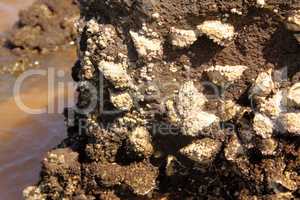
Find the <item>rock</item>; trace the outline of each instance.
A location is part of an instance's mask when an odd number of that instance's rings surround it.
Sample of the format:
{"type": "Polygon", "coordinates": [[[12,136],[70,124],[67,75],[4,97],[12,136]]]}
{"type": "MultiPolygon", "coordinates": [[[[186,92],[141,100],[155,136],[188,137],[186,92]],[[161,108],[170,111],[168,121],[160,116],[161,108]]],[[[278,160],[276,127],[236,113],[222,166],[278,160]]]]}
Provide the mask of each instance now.
{"type": "Polygon", "coordinates": [[[205,21],[201,24],[197,26],[197,30],[199,31],[199,34],[204,34],[206,35],[215,42],[220,45],[225,46],[229,44],[234,39],[235,35],[236,35],[234,26],[231,25],[231,24],[220,22],[222,21],[215,20],[211,20],[209,21],[205,21]]]}
{"type": "Polygon", "coordinates": [[[223,66],[215,65],[217,66],[213,66],[205,70],[210,80],[215,84],[220,85],[231,84],[242,77],[243,73],[249,67],[238,65],[234,66],[230,66],[226,65],[227,66],[223,66]]]}
{"type": "Polygon", "coordinates": [[[176,47],[181,48],[186,48],[193,44],[197,39],[197,33],[193,30],[189,30],[179,29],[172,27],[171,26],[170,33],[171,44],[176,47]]]}
{"type": "Polygon", "coordinates": [[[255,115],[253,121],[253,128],[256,134],[265,139],[272,137],[273,129],[273,121],[272,123],[271,119],[264,115],[259,113],[255,113],[255,115]]]}
{"type": "Polygon", "coordinates": [[[204,165],[210,164],[214,159],[218,153],[221,147],[221,145],[223,144],[218,141],[208,138],[203,138],[205,139],[197,140],[193,141],[192,143],[185,147],[181,149],[180,148],[180,153],[183,155],[199,164],[204,165]]]}
{"type": "Polygon", "coordinates": [[[300,120],[299,122],[300,117],[300,113],[283,113],[285,114],[281,114],[278,119],[278,124],[280,128],[281,131],[290,133],[296,135],[300,135],[300,120]]]}
{"type": "Polygon", "coordinates": [[[288,103],[291,106],[300,107],[300,83],[295,83],[288,91],[287,97],[288,103]]]}
{"type": "Polygon", "coordinates": [[[130,111],[133,106],[133,100],[130,95],[130,94],[126,92],[121,92],[123,93],[111,93],[111,96],[110,96],[112,104],[118,109],[122,111],[130,111]]]}
{"type": "Polygon", "coordinates": [[[275,88],[274,83],[272,79],[272,70],[268,70],[267,72],[263,72],[258,75],[257,79],[256,79],[254,84],[250,90],[250,96],[264,96],[264,97],[270,94],[275,88]]]}
{"type": "Polygon", "coordinates": [[[128,144],[136,154],[141,155],[145,157],[150,157],[153,153],[153,149],[154,151],[151,141],[151,137],[149,132],[146,128],[142,127],[136,127],[129,135],[128,140],[129,144],[128,144]]]}

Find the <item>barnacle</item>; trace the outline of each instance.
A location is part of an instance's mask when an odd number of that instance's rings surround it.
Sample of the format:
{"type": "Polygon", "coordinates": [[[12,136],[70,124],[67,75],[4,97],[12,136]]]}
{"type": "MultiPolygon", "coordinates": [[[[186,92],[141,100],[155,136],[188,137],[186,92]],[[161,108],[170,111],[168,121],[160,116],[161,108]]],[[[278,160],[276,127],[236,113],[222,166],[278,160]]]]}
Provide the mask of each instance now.
{"type": "Polygon", "coordinates": [[[266,96],[270,94],[274,89],[274,83],[272,79],[272,70],[268,70],[267,72],[263,72],[259,74],[254,83],[251,89],[250,90],[250,96],[266,96]]]}
{"type": "Polygon", "coordinates": [[[170,33],[171,44],[176,47],[181,48],[188,47],[194,43],[197,39],[197,33],[193,30],[189,30],[179,29],[172,27],[171,26],[170,33]]]}
{"type": "Polygon", "coordinates": [[[260,112],[265,114],[272,118],[274,118],[278,117],[280,113],[284,110],[284,98],[283,94],[284,92],[280,90],[281,91],[277,91],[272,97],[268,98],[263,98],[259,104],[259,110],[260,112]]]}
{"type": "Polygon", "coordinates": [[[262,154],[267,156],[270,155],[274,155],[275,151],[278,146],[278,141],[273,138],[265,138],[267,139],[262,139],[259,141],[257,146],[259,150],[260,150],[262,154]]]}
{"type": "Polygon", "coordinates": [[[135,153],[140,154],[146,157],[148,157],[152,155],[153,151],[153,147],[151,141],[151,137],[149,131],[144,127],[138,127],[134,129],[129,135],[128,142],[129,140],[129,145],[133,150],[135,153]]]}
{"type": "Polygon", "coordinates": [[[129,111],[133,106],[133,101],[129,93],[127,92],[124,92],[120,93],[111,93],[111,97],[110,95],[111,101],[116,108],[122,111],[129,111]]]}
{"type": "Polygon", "coordinates": [[[296,135],[300,135],[300,120],[299,122],[300,117],[300,113],[284,113],[280,115],[278,119],[278,122],[282,132],[287,132],[296,135]]]}
{"type": "Polygon", "coordinates": [[[257,0],[256,3],[259,7],[263,8],[264,7],[266,3],[265,4],[265,0],[257,0]]]}
{"type": "Polygon", "coordinates": [[[140,57],[148,58],[152,58],[159,57],[162,55],[162,43],[160,39],[155,39],[157,38],[151,39],[153,38],[148,38],[145,36],[139,33],[132,31],[130,31],[130,34],[133,41],[135,47],[140,57]]]}
{"type": "Polygon", "coordinates": [[[236,34],[235,32],[235,28],[231,24],[220,22],[222,21],[216,20],[208,20],[210,21],[205,21],[201,24],[197,26],[197,30],[199,31],[199,34],[204,34],[206,35],[215,42],[220,45],[225,46],[229,44],[234,38],[236,34]]]}
{"type": "Polygon", "coordinates": [[[243,72],[249,67],[240,65],[232,66],[227,66],[229,65],[224,66],[216,65],[217,66],[213,66],[205,70],[210,80],[214,83],[218,85],[222,85],[229,84],[233,83],[234,81],[240,79],[243,74],[243,72]]]}
{"type": "Polygon", "coordinates": [[[222,143],[216,140],[215,140],[208,138],[203,138],[205,139],[197,140],[193,141],[192,143],[185,147],[181,149],[180,148],[180,153],[183,155],[199,164],[208,164],[212,162],[217,154],[220,150],[221,146],[222,143]]]}
{"type": "Polygon", "coordinates": [[[123,65],[119,63],[109,62],[102,60],[98,65],[99,70],[103,73],[104,78],[105,78],[109,81],[117,88],[124,88],[128,87],[130,82],[130,78],[126,71],[126,70],[123,65]]]}
{"type": "Polygon", "coordinates": [[[289,105],[299,107],[300,105],[300,83],[295,83],[288,91],[287,98],[289,105]]]}
{"type": "Polygon", "coordinates": [[[30,187],[25,188],[23,192],[23,197],[28,200],[46,200],[46,195],[41,192],[41,188],[39,187],[34,186],[30,186],[30,187]]]}
{"type": "Polygon", "coordinates": [[[184,83],[180,89],[178,95],[175,96],[174,100],[169,100],[166,102],[167,114],[169,118],[171,123],[178,124],[181,129],[183,134],[191,136],[197,136],[200,131],[218,121],[218,117],[213,114],[203,111],[203,106],[207,100],[205,96],[197,90],[192,81],[187,81],[189,82],[184,83]]]}
{"type": "Polygon", "coordinates": [[[268,138],[270,138],[272,136],[273,128],[273,121],[272,123],[271,119],[264,115],[259,113],[255,113],[255,115],[253,121],[253,127],[255,131],[255,133],[265,139],[268,138]]]}

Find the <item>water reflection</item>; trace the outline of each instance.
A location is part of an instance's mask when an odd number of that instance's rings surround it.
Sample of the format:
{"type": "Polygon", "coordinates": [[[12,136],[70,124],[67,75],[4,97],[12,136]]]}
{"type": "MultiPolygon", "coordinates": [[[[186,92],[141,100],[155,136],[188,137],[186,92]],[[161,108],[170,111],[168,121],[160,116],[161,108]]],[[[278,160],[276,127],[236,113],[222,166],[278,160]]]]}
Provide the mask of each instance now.
{"type": "MultiPolygon", "coordinates": [[[[30,115],[19,108],[16,104],[12,93],[12,89],[16,78],[7,75],[0,78],[0,123],[1,121],[0,131],[0,200],[17,200],[21,199],[21,192],[24,187],[35,183],[38,179],[40,168],[40,162],[45,152],[60,142],[65,136],[65,130],[64,121],[61,113],[63,109],[61,105],[59,110],[55,109],[56,113],[52,114],[30,115]]],[[[51,102],[48,101],[48,82],[47,77],[41,76],[34,76],[25,80],[22,85],[21,94],[21,98],[24,103],[34,109],[45,107],[50,103],[54,103],[54,107],[57,107],[56,99],[64,99],[66,103],[70,101],[69,95],[66,91],[70,90],[74,91],[74,88],[65,88],[65,90],[55,90],[55,95],[51,102]]],[[[68,49],[63,51],[54,53],[46,57],[42,58],[40,69],[47,71],[48,68],[53,67],[57,70],[64,71],[65,75],[63,81],[65,86],[71,86],[66,83],[72,82],[70,75],[70,69],[76,58],[76,53],[74,49],[68,49]]]]}

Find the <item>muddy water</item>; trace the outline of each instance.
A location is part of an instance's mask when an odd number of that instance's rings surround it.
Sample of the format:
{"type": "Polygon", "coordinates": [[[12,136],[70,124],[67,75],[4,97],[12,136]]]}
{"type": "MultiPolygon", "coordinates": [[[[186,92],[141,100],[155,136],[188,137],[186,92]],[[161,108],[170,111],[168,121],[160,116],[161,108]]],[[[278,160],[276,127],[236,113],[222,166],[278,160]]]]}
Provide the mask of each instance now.
{"type": "MultiPolygon", "coordinates": [[[[20,82],[20,78],[7,75],[0,77],[0,200],[21,200],[21,192],[25,186],[34,184],[38,179],[40,168],[40,162],[45,152],[60,142],[65,136],[65,130],[64,121],[61,113],[64,106],[71,106],[73,102],[73,97],[74,86],[71,85],[70,69],[76,59],[76,54],[74,48],[69,48],[44,57],[39,60],[39,71],[34,70],[28,71],[23,75],[24,80],[20,82]],[[33,111],[41,110],[45,110],[39,114],[32,114],[33,111]]],[[[18,10],[29,4],[33,0],[0,0],[0,31],[7,30],[8,28],[16,18],[18,10]]],[[[0,57],[0,59],[8,59],[0,57]]]]}
{"type": "Polygon", "coordinates": [[[25,8],[29,6],[34,0],[0,0],[0,31],[3,35],[3,32],[9,29],[14,23],[17,19],[18,17],[18,13],[20,10],[25,8]]]}

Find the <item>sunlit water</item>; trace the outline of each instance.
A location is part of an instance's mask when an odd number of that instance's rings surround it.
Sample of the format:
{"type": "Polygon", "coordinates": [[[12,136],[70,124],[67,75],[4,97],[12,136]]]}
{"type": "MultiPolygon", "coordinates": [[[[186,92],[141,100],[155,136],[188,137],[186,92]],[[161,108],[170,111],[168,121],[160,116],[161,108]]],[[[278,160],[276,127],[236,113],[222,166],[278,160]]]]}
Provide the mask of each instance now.
{"type": "MultiPolygon", "coordinates": [[[[46,73],[51,69],[53,74],[54,82],[54,96],[48,99],[49,93],[49,86],[47,77],[42,75],[28,76],[22,83],[20,89],[20,98],[25,105],[33,109],[47,108],[48,104],[53,105],[53,112],[34,115],[28,113],[17,105],[14,96],[13,91],[16,81],[16,77],[8,76],[0,76],[0,200],[21,200],[21,191],[27,186],[37,182],[40,170],[40,162],[47,151],[59,143],[66,135],[65,127],[63,118],[61,114],[63,107],[67,105],[67,101],[72,102],[70,91],[74,91],[74,89],[66,83],[71,83],[70,70],[76,58],[76,54],[74,49],[68,49],[45,57],[40,60],[41,72],[46,73]]],[[[17,18],[17,11],[27,5],[33,0],[0,0],[0,31],[4,31],[9,28],[17,18]]],[[[10,58],[4,58],[0,56],[0,61],[10,58]]]]}

